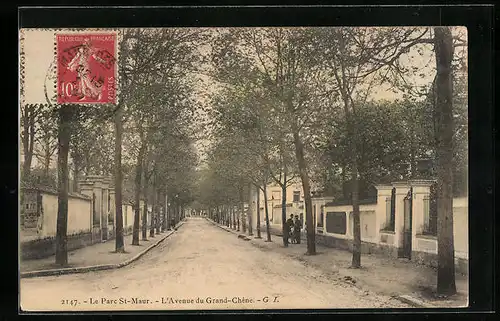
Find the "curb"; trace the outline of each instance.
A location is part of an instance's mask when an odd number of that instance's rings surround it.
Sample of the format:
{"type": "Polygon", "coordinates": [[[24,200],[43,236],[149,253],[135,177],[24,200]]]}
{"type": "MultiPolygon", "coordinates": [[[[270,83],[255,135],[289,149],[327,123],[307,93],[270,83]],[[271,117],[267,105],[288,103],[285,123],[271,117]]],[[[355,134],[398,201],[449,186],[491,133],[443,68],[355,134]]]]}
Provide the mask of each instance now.
{"type": "Polygon", "coordinates": [[[237,231],[227,227],[219,224],[207,218],[205,219],[210,222],[212,224],[222,229],[227,232],[231,233],[238,236],[238,238],[242,239],[246,241],[249,241],[257,238],[239,232],[241,232],[242,231],[237,231]]]}
{"type": "Polygon", "coordinates": [[[20,278],[27,278],[49,276],[70,274],[83,273],[94,271],[100,271],[105,270],[116,269],[121,268],[130,264],[142,257],[145,254],[157,246],[171,235],[175,233],[176,230],[184,224],[184,222],[180,222],[180,224],[173,230],[172,230],[163,237],[140,252],[133,257],[124,261],[120,263],[112,264],[107,264],[90,266],[82,267],[66,268],[34,271],[22,272],[20,274],[20,278]]]}
{"type": "Polygon", "coordinates": [[[220,228],[221,229],[225,231],[239,236],[239,235],[243,235],[242,234],[235,230],[233,230],[230,228],[228,228],[217,223],[207,218],[206,219],[206,220],[215,226],[220,228]]]}
{"type": "Polygon", "coordinates": [[[433,306],[424,302],[423,301],[408,295],[398,295],[392,297],[402,302],[410,305],[417,308],[432,308],[433,306]]]}
{"type": "MultiPolygon", "coordinates": [[[[255,237],[251,237],[249,236],[221,225],[207,218],[205,219],[210,222],[212,224],[226,231],[234,234],[239,236],[240,235],[244,236],[246,239],[244,240],[252,240],[257,238],[255,237]]],[[[278,237],[282,237],[282,234],[278,234],[280,233],[272,230],[270,231],[271,235],[273,235],[278,237]]],[[[307,238],[305,235],[301,235],[301,241],[307,242],[307,238]]]]}

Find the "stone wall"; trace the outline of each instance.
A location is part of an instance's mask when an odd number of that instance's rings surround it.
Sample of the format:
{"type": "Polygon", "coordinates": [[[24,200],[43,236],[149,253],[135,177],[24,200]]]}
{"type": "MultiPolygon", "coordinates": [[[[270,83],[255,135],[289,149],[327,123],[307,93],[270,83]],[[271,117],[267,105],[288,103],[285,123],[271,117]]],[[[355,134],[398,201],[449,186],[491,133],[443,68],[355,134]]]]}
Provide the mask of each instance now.
{"type": "MultiPolygon", "coordinates": [[[[437,254],[433,253],[417,251],[412,251],[412,260],[420,264],[430,266],[437,269],[438,263],[438,258],[437,254]]],[[[459,257],[455,257],[455,269],[456,273],[465,274],[467,275],[469,270],[468,266],[469,264],[468,259],[461,258],[459,257]]]]}
{"type": "MultiPolygon", "coordinates": [[[[68,198],[68,234],[77,234],[86,232],[90,232],[92,224],[91,217],[92,212],[91,199],[76,195],[70,195],[68,198]]],[[[43,220],[41,236],[46,237],[56,236],[58,201],[57,194],[53,193],[43,192],[42,197],[43,214],[42,218],[43,220]]]]}
{"type": "MultiPolygon", "coordinates": [[[[362,242],[361,247],[361,254],[374,254],[383,255],[392,258],[398,258],[399,248],[389,245],[366,242],[362,242]]],[[[349,251],[352,251],[352,247],[353,243],[352,239],[338,238],[330,235],[316,234],[315,238],[317,244],[332,248],[349,251]]],[[[420,252],[412,251],[412,260],[419,264],[425,265],[433,267],[437,267],[437,254],[424,252],[420,252]]],[[[468,273],[468,260],[457,257],[455,259],[457,273],[466,274],[468,273]]],[[[282,235],[281,230],[274,226],[270,228],[270,234],[281,237],[282,235]]],[[[261,227],[261,231],[265,236],[266,230],[265,224],[261,227]]],[[[306,237],[305,233],[302,233],[302,240],[306,242],[306,237]]]]}
{"type": "MultiPolygon", "coordinates": [[[[21,260],[36,259],[44,258],[50,256],[55,255],[56,247],[56,238],[54,236],[50,237],[41,238],[24,242],[21,243],[21,260]]],[[[78,234],[68,235],[67,240],[67,245],[68,251],[75,250],[92,244],[92,234],[88,232],[78,234]]]]}

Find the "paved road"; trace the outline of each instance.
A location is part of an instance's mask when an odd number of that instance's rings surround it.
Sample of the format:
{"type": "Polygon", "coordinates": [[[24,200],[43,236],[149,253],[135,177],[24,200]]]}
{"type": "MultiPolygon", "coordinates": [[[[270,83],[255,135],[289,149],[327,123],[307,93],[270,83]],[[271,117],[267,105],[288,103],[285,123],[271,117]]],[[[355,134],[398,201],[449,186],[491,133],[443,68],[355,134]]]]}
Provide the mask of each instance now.
{"type": "Polygon", "coordinates": [[[23,310],[117,310],[239,309],[352,308],[409,307],[392,298],[369,294],[355,288],[298,261],[277,253],[266,252],[200,218],[190,218],[178,231],[157,247],[134,263],[122,269],[52,277],[21,279],[20,297],[23,310]]]}

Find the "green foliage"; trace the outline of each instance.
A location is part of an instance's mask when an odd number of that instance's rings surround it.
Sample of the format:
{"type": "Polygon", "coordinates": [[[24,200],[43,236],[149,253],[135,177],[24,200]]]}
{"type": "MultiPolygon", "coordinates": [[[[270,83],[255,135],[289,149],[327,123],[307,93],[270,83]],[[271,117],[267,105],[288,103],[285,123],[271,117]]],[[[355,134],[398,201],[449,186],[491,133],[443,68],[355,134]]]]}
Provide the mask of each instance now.
{"type": "MultiPolygon", "coordinates": [[[[197,152],[194,146],[194,137],[193,116],[198,106],[194,96],[194,79],[192,75],[201,60],[201,56],[197,54],[197,47],[203,43],[204,36],[198,30],[190,29],[168,28],[170,29],[129,29],[125,31],[122,47],[124,88],[128,89],[122,96],[126,122],[124,138],[124,147],[126,151],[125,163],[141,167],[144,172],[143,179],[143,188],[149,199],[155,190],[166,192],[170,198],[181,204],[187,204],[193,200],[192,192],[196,180],[197,152]]],[[[126,179],[130,179],[136,173],[130,173],[126,179]]]]}

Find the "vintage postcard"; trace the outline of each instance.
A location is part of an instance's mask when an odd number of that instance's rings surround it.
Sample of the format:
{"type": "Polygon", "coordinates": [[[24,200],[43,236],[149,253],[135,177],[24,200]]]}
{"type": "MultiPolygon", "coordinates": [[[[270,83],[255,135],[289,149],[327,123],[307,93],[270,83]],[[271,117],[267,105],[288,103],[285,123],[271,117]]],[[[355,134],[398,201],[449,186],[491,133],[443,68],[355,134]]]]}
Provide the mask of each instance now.
{"type": "Polygon", "coordinates": [[[468,154],[467,29],[463,27],[327,27],[40,29],[23,28],[19,32],[20,197],[19,230],[20,309],[24,312],[67,311],[127,311],[234,310],[459,307],[468,307],[468,154]]]}

